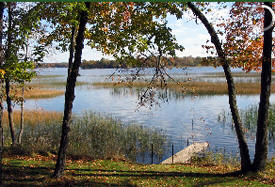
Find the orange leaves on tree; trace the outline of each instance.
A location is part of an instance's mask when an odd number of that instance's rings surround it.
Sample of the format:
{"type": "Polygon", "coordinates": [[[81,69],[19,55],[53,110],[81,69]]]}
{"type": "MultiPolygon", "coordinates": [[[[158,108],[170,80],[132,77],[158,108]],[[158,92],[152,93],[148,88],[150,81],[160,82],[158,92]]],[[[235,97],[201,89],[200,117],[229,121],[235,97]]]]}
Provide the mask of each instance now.
{"type": "MultiPolygon", "coordinates": [[[[226,40],[223,46],[227,56],[229,58],[231,66],[236,67],[240,67],[244,69],[242,70],[249,71],[254,70],[261,71],[262,56],[263,44],[263,15],[264,11],[261,7],[261,3],[257,2],[235,2],[232,7],[230,11],[230,18],[224,23],[216,25],[224,30],[226,40]]],[[[274,49],[273,52],[275,54],[274,49]]],[[[275,65],[272,66],[275,67],[275,65]]]]}

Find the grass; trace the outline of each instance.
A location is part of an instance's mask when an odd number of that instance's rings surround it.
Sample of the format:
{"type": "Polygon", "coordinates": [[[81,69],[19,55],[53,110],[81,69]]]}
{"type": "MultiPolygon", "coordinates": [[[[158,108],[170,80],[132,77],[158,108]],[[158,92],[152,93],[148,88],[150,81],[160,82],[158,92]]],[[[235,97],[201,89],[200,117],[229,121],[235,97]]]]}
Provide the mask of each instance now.
{"type": "MultiPolygon", "coordinates": [[[[139,126],[131,125],[126,126],[114,119],[97,115],[93,113],[88,113],[78,117],[74,116],[70,134],[70,144],[68,148],[68,157],[66,164],[65,176],[59,179],[54,179],[50,177],[53,172],[59,143],[60,127],[63,113],[44,111],[25,111],[25,118],[26,127],[23,139],[23,145],[20,147],[5,147],[4,151],[3,168],[3,180],[5,186],[202,186],[206,185],[213,186],[271,186],[275,184],[275,158],[269,161],[265,171],[257,174],[249,174],[245,176],[239,175],[235,175],[240,168],[239,164],[235,164],[223,162],[223,155],[219,154],[215,155],[208,154],[204,157],[194,157],[191,163],[187,164],[162,165],[158,164],[146,165],[129,161],[131,155],[128,151],[129,160],[123,157],[127,150],[135,150],[132,154],[136,154],[143,149],[148,150],[148,145],[151,145],[150,137],[155,137],[155,144],[161,144],[165,137],[160,134],[158,130],[143,128],[139,126]]],[[[5,112],[4,120],[5,136],[5,140],[6,146],[8,141],[7,128],[7,117],[5,112]]],[[[19,112],[15,111],[14,120],[17,125],[19,122],[19,112]]]]}
{"type": "MultiPolygon", "coordinates": [[[[24,113],[24,118],[26,126],[35,126],[41,124],[49,124],[59,122],[61,122],[63,115],[63,113],[59,112],[50,111],[38,110],[25,110],[24,113]]],[[[20,121],[20,111],[16,110],[14,111],[13,112],[13,120],[16,126],[14,127],[19,127],[20,121]]],[[[7,128],[8,120],[7,111],[4,111],[3,123],[7,128]]]]}
{"type": "MultiPolygon", "coordinates": [[[[49,80],[51,79],[47,80],[39,80],[39,79],[34,81],[29,84],[31,87],[38,88],[65,88],[66,86],[66,81],[56,80],[55,79],[49,80]]],[[[80,86],[89,85],[90,83],[82,81],[77,81],[76,84],[76,86],[80,86]]]]}
{"type": "MultiPolygon", "coordinates": [[[[172,90],[178,92],[182,92],[193,93],[201,95],[209,95],[213,94],[220,95],[227,94],[228,92],[227,83],[217,82],[181,82],[180,85],[174,82],[168,82],[167,87],[172,90]]],[[[148,86],[148,82],[138,82],[130,83],[124,82],[120,83],[114,82],[97,82],[92,84],[96,87],[111,88],[135,87],[133,88],[143,88],[148,86]]],[[[235,85],[237,93],[238,94],[259,94],[260,92],[260,83],[254,83],[248,82],[250,83],[236,83],[235,85]]],[[[273,93],[275,93],[275,84],[272,84],[271,91],[273,93]]],[[[154,86],[159,87],[161,87],[159,83],[154,86]]]]}
{"type": "MultiPolygon", "coordinates": [[[[258,106],[257,105],[254,105],[250,106],[246,109],[240,111],[240,116],[242,120],[244,127],[244,131],[249,134],[250,134],[250,137],[255,137],[257,128],[258,108],[258,106]]],[[[269,114],[268,137],[269,141],[275,141],[275,106],[274,104],[269,106],[269,114]]],[[[230,113],[228,113],[222,112],[224,113],[220,113],[218,117],[218,121],[222,122],[224,124],[232,124],[232,118],[230,113]]],[[[233,125],[232,128],[233,130],[233,125]]]]}
{"type": "MultiPolygon", "coordinates": [[[[120,121],[110,117],[105,117],[98,114],[88,112],[81,116],[74,116],[72,120],[70,135],[70,143],[68,147],[68,153],[70,156],[79,158],[86,157],[94,159],[96,158],[100,159],[115,158],[127,159],[135,161],[137,157],[142,158],[149,154],[152,143],[154,148],[154,157],[161,158],[164,153],[164,144],[167,143],[168,139],[165,133],[161,130],[133,124],[124,124],[120,121]]],[[[25,155],[31,155],[37,153],[47,155],[52,153],[57,154],[61,133],[62,113],[42,111],[25,111],[25,124],[24,133],[22,139],[22,145],[15,150],[11,149],[10,151],[20,152],[25,155]]],[[[7,115],[5,112],[4,119],[4,127],[5,143],[8,147],[11,143],[7,121],[7,115]]],[[[17,132],[20,117],[20,112],[16,111],[14,113],[14,121],[16,125],[17,132]]]]}
{"type": "Polygon", "coordinates": [[[36,77],[36,79],[47,78],[56,78],[63,77],[63,75],[36,75],[35,79],[36,77]]]}
{"type": "MultiPolygon", "coordinates": [[[[235,77],[240,77],[247,78],[256,77],[261,78],[261,72],[248,72],[250,73],[242,72],[232,72],[232,76],[235,77]]],[[[206,74],[201,77],[224,77],[225,79],[225,76],[223,72],[218,72],[216,73],[204,73],[206,74]]],[[[275,72],[272,72],[272,75],[275,75],[275,72]]]]}
{"type": "MultiPolygon", "coordinates": [[[[235,77],[241,77],[245,78],[252,77],[259,77],[260,79],[261,75],[261,72],[251,72],[247,73],[243,72],[232,72],[232,76],[235,77]]],[[[225,79],[225,76],[223,72],[218,72],[216,73],[204,73],[206,74],[202,76],[204,77],[224,77],[225,79]]]]}
{"type": "MultiPolygon", "coordinates": [[[[28,84],[26,84],[24,94],[24,98],[27,99],[31,99],[46,98],[50,98],[65,94],[64,93],[64,91],[59,89],[55,89],[51,88],[52,89],[46,89],[42,87],[34,86],[36,87],[31,86],[28,84]]],[[[12,84],[11,87],[11,97],[14,98],[21,98],[22,90],[22,88],[14,84],[12,84]]]]}
{"type": "Polygon", "coordinates": [[[201,166],[194,163],[193,164],[177,165],[158,165],[160,164],[148,165],[138,164],[126,161],[108,160],[77,160],[67,159],[67,168],[64,177],[56,179],[50,177],[53,172],[56,156],[52,155],[48,157],[37,155],[32,157],[24,156],[12,156],[8,158],[4,158],[4,165],[3,169],[4,177],[4,186],[207,186],[205,185],[214,186],[273,186],[275,183],[274,173],[275,159],[269,162],[266,170],[262,173],[244,176],[240,175],[232,175],[239,168],[229,168],[223,165],[215,165],[201,166]]]}
{"type": "MultiPolygon", "coordinates": [[[[24,95],[25,99],[32,99],[47,98],[51,98],[65,94],[63,90],[49,89],[33,88],[31,89],[29,89],[25,91],[24,95]]],[[[21,96],[20,94],[22,93],[18,92],[14,95],[16,96],[19,97],[21,96]]]]}

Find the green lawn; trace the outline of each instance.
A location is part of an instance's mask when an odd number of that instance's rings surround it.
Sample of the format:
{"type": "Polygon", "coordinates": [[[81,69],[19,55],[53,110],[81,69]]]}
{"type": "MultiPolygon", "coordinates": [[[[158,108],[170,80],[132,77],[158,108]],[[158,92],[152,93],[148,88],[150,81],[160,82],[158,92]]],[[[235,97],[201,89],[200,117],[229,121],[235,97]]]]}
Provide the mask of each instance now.
{"type": "Polygon", "coordinates": [[[266,171],[256,176],[255,175],[241,176],[229,176],[228,173],[236,171],[236,168],[225,166],[215,166],[211,165],[205,166],[199,166],[195,164],[183,165],[157,165],[159,164],[149,165],[137,164],[124,161],[100,160],[89,161],[79,160],[68,160],[64,177],[57,179],[53,179],[50,177],[53,172],[55,156],[47,157],[37,155],[33,157],[16,156],[11,158],[5,158],[3,162],[4,181],[4,186],[79,186],[205,186],[271,186],[275,184],[274,169],[274,159],[273,163],[269,164],[266,171]]]}

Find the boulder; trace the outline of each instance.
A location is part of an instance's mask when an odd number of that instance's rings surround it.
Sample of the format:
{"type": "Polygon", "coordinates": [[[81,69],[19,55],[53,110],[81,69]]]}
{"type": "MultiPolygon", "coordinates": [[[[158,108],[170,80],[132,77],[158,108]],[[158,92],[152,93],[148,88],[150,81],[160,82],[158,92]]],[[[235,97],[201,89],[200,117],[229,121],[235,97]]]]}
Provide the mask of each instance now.
{"type": "Polygon", "coordinates": [[[181,163],[185,163],[189,162],[192,156],[196,156],[195,155],[204,151],[209,147],[209,143],[208,142],[204,142],[200,143],[197,142],[197,143],[192,144],[180,151],[175,154],[167,159],[161,162],[161,164],[166,164],[181,163]]]}

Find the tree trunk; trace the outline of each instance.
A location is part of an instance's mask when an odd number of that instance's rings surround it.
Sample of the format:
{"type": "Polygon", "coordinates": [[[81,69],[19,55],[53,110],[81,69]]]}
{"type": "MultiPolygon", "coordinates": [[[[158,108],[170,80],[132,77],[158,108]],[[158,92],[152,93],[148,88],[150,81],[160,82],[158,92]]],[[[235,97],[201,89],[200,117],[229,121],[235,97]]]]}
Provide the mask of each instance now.
{"type": "MultiPolygon", "coordinates": [[[[268,151],[268,140],[267,135],[268,131],[268,116],[269,102],[271,83],[271,69],[272,37],[272,33],[273,27],[268,30],[264,32],[264,36],[263,53],[262,62],[261,85],[261,90],[259,107],[258,111],[257,130],[256,136],[255,153],[253,168],[254,171],[258,171],[264,169],[265,167],[268,151]]],[[[264,26],[265,28],[272,23],[272,16],[270,12],[265,8],[264,21],[264,26]]],[[[268,6],[272,9],[272,2],[265,2],[264,4],[268,6]]]]}
{"type": "MultiPolygon", "coordinates": [[[[3,185],[3,181],[2,180],[3,176],[2,167],[2,161],[3,149],[4,141],[3,143],[4,138],[3,131],[3,125],[2,121],[3,117],[3,112],[4,108],[3,103],[3,96],[1,93],[0,98],[0,187],[4,186],[3,185]]],[[[0,70],[2,67],[4,59],[4,55],[2,43],[3,35],[3,18],[4,6],[4,2],[0,2],[0,70]]],[[[3,80],[1,76],[0,78],[0,87],[2,86],[3,82],[3,80]]]]}
{"type": "Polygon", "coordinates": [[[24,129],[24,86],[23,84],[22,90],[22,94],[21,109],[20,124],[20,129],[18,137],[18,144],[21,144],[22,140],[22,137],[24,129]]]}
{"type": "MultiPolygon", "coordinates": [[[[69,134],[70,128],[70,124],[72,112],[74,97],[75,99],[74,90],[77,76],[78,76],[79,69],[81,62],[82,50],[84,46],[84,33],[88,19],[88,13],[85,9],[80,12],[80,20],[77,37],[76,40],[75,53],[75,57],[74,62],[72,66],[71,72],[68,76],[67,80],[65,96],[65,101],[64,112],[62,128],[62,132],[59,150],[58,154],[58,158],[56,164],[54,173],[53,177],[58,177],[62,176],[64,171],[66,158],[66,151],[69,141],[68,132],[69,134]]],[[[86,6],[89,10],[90,4],[90,2],[85,2],[86,6]]]]}
{"type": "MultiPolygon", "coordinates": [[[[12,143],[13,146],[14,144],[15,146],[16,142],[15,136],[14,129],[12,114],[12,104],[10,96],[10,82],[8,72],[6,72],[5,77],[5,83],[6,99],[8,111],[8,115],[10,131],[11,135],[12,143]]],[[[5,62],[8,63],[6,62],[10,59],[11,53],[10,49],[11,51],[12,35],[12,21],[13,15],[11,3],[8,3],[8,26],[7,43],[7,49],[5,55],[5,62]]],[[[8,64],[4,64],[6,65],[8,64]]]]}
{"type": "MultiPolygon", "coordinates": [[[[23,82],[22,87],[22,93],[21,97],[22,95],[21,105],[21,109],[20,124],[20,129],[18,137],[18,144],[21,144],[22,140],[22,138],[24,130],[24,100],[25,102],[24,98],[25,84],[25,82],[23,82]]],[[[27,37],[26,47],[25,56],[25,62],[29,61],[28,60],[28,52],[29,42],[27,37]]]]}
{"type": "Polygon", "coordinates": [[[76,27],[74,26],[73,25],[72,29],[70,45],[70,52],[68,66],[68,77],[70,73],[72,68],[74,53],[74,47],[75,33],[76,27]]]}
{"type": "Polygon", "coordinates": [[[13,119],[13,114],[12,103],[10,95],[10,82],[8,78],[6,78],[5,81],[6,97],[7,107],[8,113],[8,117],[10,130],[12,142],[12,145],[15,145],[16,143],[14,128],[13,119]]]}
{"type": "Polygon", "coordinates": [[[236,94],[234,82],[228,62],[226,58],[226,56],[222,48],[222,46],[215,30],[204,15],[203,15],[201,11],[191,3],[189,1],[188,6],[192,11],[202,22],[208,31],[211,37],[211,42],[214,44],[223,68],[226,78],[228,87],[229,103],[233,120],[235,125],[235,129],[237,136],[239,145],[241,161],[241,168],[242,172],[245,172],[251,169],[251,163],[249,154],[249,150],[247,145],[245,135],[244,135],[242,123],[240,118],[236,100],[236,94]]]}
{"type": "MultiPolygon", "coordinates": [[[[2,161],[3,150],[4,146],[4,139],[3,124],[3,120],[2,122],[3,116],[4,107],[3,104],[3,99],[1,96],[0,101],[0,187],[4,186],[3,185],[2,179],[3,179],[2,161]]],[[[2,2],[0,4],[0,9],[2,8],[1,6],[2,2]]]]}

